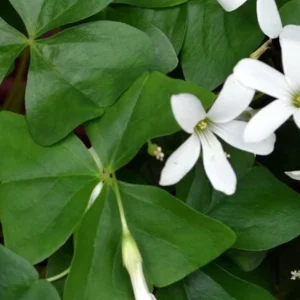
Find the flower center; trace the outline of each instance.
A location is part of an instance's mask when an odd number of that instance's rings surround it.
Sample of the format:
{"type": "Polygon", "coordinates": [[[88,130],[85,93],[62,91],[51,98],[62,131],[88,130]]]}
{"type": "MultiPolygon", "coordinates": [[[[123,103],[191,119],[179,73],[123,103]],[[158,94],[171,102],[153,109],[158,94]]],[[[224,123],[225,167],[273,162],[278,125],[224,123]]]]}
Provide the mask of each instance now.
{"type": "Polygon", "coordinates": [[[197,129],[202,130],[206,129],[208,125],[207,121],[206,120],[202,120],[196,125],[197,129]]]}
{"type": "Polygon", "coordinates": [[[299,93],[294,96],[294,101],[293,101],[295,106],[298,107],[300,107],[300,94],[299,93]]]}

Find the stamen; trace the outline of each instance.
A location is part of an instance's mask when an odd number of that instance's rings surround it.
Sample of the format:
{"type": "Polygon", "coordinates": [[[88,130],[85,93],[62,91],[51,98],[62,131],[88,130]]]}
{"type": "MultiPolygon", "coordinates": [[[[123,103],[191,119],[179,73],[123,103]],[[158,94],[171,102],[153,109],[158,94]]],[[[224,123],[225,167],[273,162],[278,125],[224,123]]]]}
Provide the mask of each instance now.
{"type": "Polygon", "coordinates": [[[293,104],[298,108],[300,108],[300,93],[299,92],[295,94],[293,100],[293,104]]]}
{"type": "Polygon", "coordinates": [[[208,124],[207,125],[207,121],[203,120],[199,122],[196,127],[200,130],[202,130],[206,129],[208,124]]]}
{"type": "Polygon", "coordinates": [[[226,152],[224,152],[227,159],[230,159],[231,157],[231,155],[226,152]]]}

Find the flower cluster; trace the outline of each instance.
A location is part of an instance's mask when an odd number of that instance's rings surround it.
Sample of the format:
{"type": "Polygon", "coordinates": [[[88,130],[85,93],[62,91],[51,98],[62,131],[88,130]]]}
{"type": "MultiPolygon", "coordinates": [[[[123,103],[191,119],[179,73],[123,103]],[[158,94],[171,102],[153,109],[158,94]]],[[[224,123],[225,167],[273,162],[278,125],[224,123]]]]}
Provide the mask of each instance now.
{"type": "MultiPolygon", "coordinates": [[[[288,119],[293,116],[297,126],[300,128],[300,26],[289,25],[282,28],[278,10],[274,0],[257,0],[258,19],[262,29],[272,38],[279,36],[282,50],[282,58],[285,75],[272,68],[264,63],[252,58],[243,59],[235,67],[232,75],[228,77],[221,92],[208,112],[205,111],[199,99],[192,94],[180,94],[171,96],[171,107],[176,120],[183,130],[191,135],[168,159],[162,171],[160,185],[171,185],[180,181],[193,167],[202,153],[205,171],[214,189],[229,195],[235,193],[237,180],[235,173],[230,164],[220,142],[217,137],[234,147],[257,155],[268,155],[273,151],[276,138],[274,132],[288,119]],[[254,97],[255,91],[262,92],[277,99],[259,111],[247,122],[241,120],[240,116],[249,109],[249,105],[254,97]]],[[[243,4],[246,0],[218,0],[226,10],[234,10],[243,4]]]]}
{"type": "Polygon", "coordinates": [[[291,279],[292,280],[300,279],[300,271],[299,270],[297,271],[296,269],[295,271],[291,271],[291,276],[292,274],[291,279]]]}

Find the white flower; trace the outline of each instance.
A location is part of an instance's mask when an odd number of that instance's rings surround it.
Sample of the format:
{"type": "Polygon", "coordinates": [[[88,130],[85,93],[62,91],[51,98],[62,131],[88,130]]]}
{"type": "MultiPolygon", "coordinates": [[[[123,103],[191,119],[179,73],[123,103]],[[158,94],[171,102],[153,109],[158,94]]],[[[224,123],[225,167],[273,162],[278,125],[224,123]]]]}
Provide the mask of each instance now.
{"type": "Polygon", "coordinates": [[[296,271],[291,271],[291,276],[292,274],[291,279],[292,280],[300,279],[300,271],[298,271],[294,270],[296,271]]]}
{"type": "MultiPolygon", "coordinates": [[[[257,11],[258,21],[262,31],[269,37],[273,39],[278,37],[282,30],[282,24],[278,9],[275,0],[257,0],[257,11]]],[[[217,0],[223,7],[227,11],[231,11],[235,10],[245,3],[248,0],[217,0]]]]}
{"type": "Polygon", "coordinates": [[[203,160],[206,173],[214,188],[229,195],[234,193],[236,188],[236,176],[231,166],[226,157],[221,144],[216,137],[215,134],[232,146],[256,154],[267,155],[273,151],[275,139],[274,135],[268,139],[260,143],[252,143],[246,144],[243,139],[243,133],[247,123],[243,121],[233,120],[241,114],[251,101],[254,95],[254,91],[241,85],[232,74],[228,77],[220,94],[211,108],[208,113],[206,113],[199,99],[190,94],[183,94],[172,96],[171,100],[171,104],[174,116],[178,123],[185,132],[192,134],[168,159],[161,175],[160,185],[171,185],[176,183],[182,179],[192,168],[198,160],[201,150],[201,144],[203,149],[203,160]]]}
{"type": "Polygon", "coordinates": [[[130,276],[135,298],[135,300],[156,300],[153,294],[150,293],[144,276],[142,264],[142,258],[137,245],[134,239],[128,231],[127,233],[123,233],[122,244],[122,250],[123,262],[130,276]]]}
{"type": "Polygon", "coordinates": [[[235,68],[234,73],[240,82],[246,86],[269,95],[277,99],[262,109],[251,119],[246,128],[244,136],[246,142],[258,142],[266,138],[273,133],[288,119],[293,115],[297,126],[300,127],[300,37],[300,26],[289,25],[284,28],[280,37],[280,41],[282,49],[282,57],[285,76],[281,73],[267,65],[259,61],[251,59],[245,59],[239,62],[235,68]]]}
{"type": "Polygon", "coordinates": [[[288,171],[290,172],[285,172],[286,176],[287,175],[291,178],[296,180],[300,180],[300,171],[288,171]]]}

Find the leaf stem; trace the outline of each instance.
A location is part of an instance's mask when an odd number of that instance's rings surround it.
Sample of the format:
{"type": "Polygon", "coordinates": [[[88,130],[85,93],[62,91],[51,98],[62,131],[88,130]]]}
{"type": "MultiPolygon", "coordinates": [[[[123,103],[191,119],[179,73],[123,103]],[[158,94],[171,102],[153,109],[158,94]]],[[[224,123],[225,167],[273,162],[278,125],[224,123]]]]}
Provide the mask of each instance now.
{"type": "Polygon", "coordinates": [[[67,269],[61,273],[59,273],[59,274],[52,277],[46,278],[47,281],[52,282],[56,281],[66,276],[70,272],[70,268],[67,269]]]}
{"type": "Polygon", "coordinates": [[[128,226],[125,215],[124,209],[118,184],[117,179],[115,173],[112,173],[113,185],[113,189],[115,193],[119,210],[121,221],[122,226],[123,234],[130,234],[128,226]]]}
{"type": "Polygon", "coordinates": [[[92,146],[89,150],[89,152],[92,156],[101,174],[102,172],[103,174],[103,166],[99,157],[97,154],[97,153],[93,147],[92,146]]]}
{"type": "Polygon", "coordinates": [[[26,83],[24,82],[24,78],[26,73],[29,59],[30,55],[30,49],[28,46],[23,52],[20,58],[20,63],[13,85],[9,94],[6,100],[3,105],[2,109],[11,111],[19,113],[22,111],[22,106],[23,104],[25,91],[26,87],[26,83]]]}

